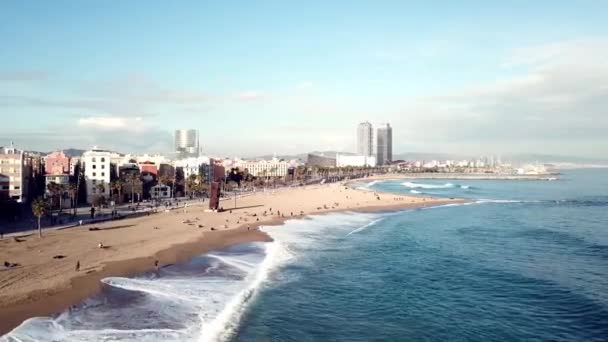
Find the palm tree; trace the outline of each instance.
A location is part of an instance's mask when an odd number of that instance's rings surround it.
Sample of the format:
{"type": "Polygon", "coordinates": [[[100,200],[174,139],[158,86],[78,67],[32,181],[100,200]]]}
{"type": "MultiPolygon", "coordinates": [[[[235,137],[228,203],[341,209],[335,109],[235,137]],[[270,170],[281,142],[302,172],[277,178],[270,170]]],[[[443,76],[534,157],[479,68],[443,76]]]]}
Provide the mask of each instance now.
{"type": "Polygon", "coordinates": [[[117,192],[118,198],[117,202],[120,203],[122,203],[122,192],[124,184],[124,181],[121,179],[114,180],[116,181],[111,182],[110,187],[112,190],[117,192]]]}
{"type": "Polygon", "coordinates": [[[102,181],[96,185],[96,188],[99,193],[100,193],[99,197],[98,206],[99,204],[99,209],[101,209],[102,202],[102,198],[103,200],[105,194],[106,188],[104,181],[102,181]]]}
{"type": "Polygon", "coordinates": [[[38,197],[40,198],[38,198],[32,202],[32,211],[34,215],[38,218],[38,227],[39,237],[42,237],[41,222],[41,218],[47,214],[48,212],[48,208],[47,203],[43,200],[45,199],[38,197]]]}
{"type": "Polygon", "coordinates": [[[58,184],[57,187],[59,202],[59,213],[61,213],[63,208],[63,200],[66,190],[66,186],[63,184],[58,184]]]}
{"type": "Polygon", "coordinates": [[[51,183],[47,184],[47,190],[49,191],[51,199],[51,208],[53,207],[53,203],[55,203],[55,199],[57,198],[59,192],[59,188],[58,184],[54,182],[49,182],[51,183]]]}
{"type": "Polygon", "coordinates": [[[78,193],[78,185],[74,183],[70,183],[67,190],[71,201],[71,206],[73,209],[73,216],[76,216],[77,201],[78,193]]]}
{"type": "Polygon", "coordinates": [[[139,182],[139,177],[137,174],[133,173],[132,173],[128,175],[127,180],[129,181],[131,189],[131,204],[133,204],[134,200],[135,184],[138,180],[139,182]]]}
{"type": "Polygon", "coordinates": [[[187,179],[185,184],[187,189],[185,192],[190,194],[190,196],[193,196],[195,191],[197,190],[198,180],[199,180],[199,176],[195,174],[191,174],[187,179]]]}

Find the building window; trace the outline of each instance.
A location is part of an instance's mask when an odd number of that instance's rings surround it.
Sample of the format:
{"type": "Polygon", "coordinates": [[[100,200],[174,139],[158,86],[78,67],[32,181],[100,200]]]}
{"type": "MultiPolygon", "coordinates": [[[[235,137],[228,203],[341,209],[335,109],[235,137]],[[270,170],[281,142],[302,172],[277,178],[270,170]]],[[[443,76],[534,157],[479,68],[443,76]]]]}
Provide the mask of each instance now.
{"type": "Polygon", "coordinates": [[[105,169],[105,164],[102,164],[101,167],[101,169],[105,169]]]}
{"type": "Polygon", "coordinates": [[[94,156],[92,159],[92,162],[96,162],[96,158],[94,156]]]}
{"type": "Polygon", "coordinates": [[[96,169],[96,165],[94,163],[92,166],[93,169],[96,169]]]}
{"type": "Polygon", "coordinates": [[[96,180],[94,178],[92,181],[92,184],[96,184],[96,180]]]}
{"type": "Polygon", "coordinates": [[[105,172],[101,172],[101,176],[104,177],[105,176],[105,172]]]}
{"type": "Polygon", "coordinates": [[[20,190],[20,186],[14,186],[14,190],[20,190]]]}
{"type": "Polygon", "coordinates": [[[103,156],[101,159],[101,162],[105,162],[105,158],[103,156]]]}
{"type": "Polygon", "coordinates": [[[94,173],[93,171],[92,176],[95,177],[96,175],[95,171],[94,173]]]}

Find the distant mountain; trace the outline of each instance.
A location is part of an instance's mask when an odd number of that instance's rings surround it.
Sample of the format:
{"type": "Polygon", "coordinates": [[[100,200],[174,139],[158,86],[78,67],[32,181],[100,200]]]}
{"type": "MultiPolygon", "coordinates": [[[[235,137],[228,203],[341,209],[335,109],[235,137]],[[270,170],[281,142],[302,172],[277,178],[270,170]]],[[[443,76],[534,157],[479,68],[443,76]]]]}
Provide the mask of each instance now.
{"type": "Polygon", "coordinates": [[[65,154],[71,157],[79,157],[87,150],[69,148],[69,149],[62,150],[65,154]]]}
{"type": "MultiPolygon", "coordinates": [[[[309,154],[324,155],[329,156],[335,156],[337,153],[349,155],[353,155],[353,153],[346,152],[328,151],[312,151],[312,152],[296,154],[286,155],[276,155],[276,158],[280,159],[289,160],[297,160],[306,161],[309,154]]],[[[251,157],[251,159],[263,159],[267,160],[275,157],[275,155],[262,155],[260,156],[251,157]]]]}

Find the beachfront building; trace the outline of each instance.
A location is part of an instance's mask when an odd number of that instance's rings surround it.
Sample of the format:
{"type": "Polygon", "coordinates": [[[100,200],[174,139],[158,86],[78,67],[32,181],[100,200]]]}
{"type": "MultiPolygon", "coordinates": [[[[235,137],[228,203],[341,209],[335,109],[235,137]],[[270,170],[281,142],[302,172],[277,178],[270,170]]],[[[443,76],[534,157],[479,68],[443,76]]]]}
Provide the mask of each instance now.
{"type": "Polygon", "coordinates": [[[371,123],[366,121],[359,124],[357,130],[357,154],[364,156],[373,156],[373,128],[371,123]]]}
{"type": "Polygon", "coordinates": [[[372,167],[376,166],[376,160],[375,156],[359,155],[354,155],[336,154],[336,167],[372,167]]]}
{"type": "Polygon", "coordinates": [[[152,199],[160,200],[172,198],[172,188],[166,185],[162,184],[157,184],[150,188],[150,195],[152,199]]]}
{"type": "MultiPolygon", "coordinates": [[[[63,187],[63,192],[58,196],[67,197],[69,188],[71,172],[72,168],[71,163],[72,163],[71,158],[62,151],[55,151],[44,157],[45,171],[44,177],[45,179],[46,196],[52,195],[49,186],[53,183],[63,187]]],[[[69,201],[60,201],[65,209],[70,207],[69,201]]]]}
{"type": "Polygon", "coordinates": [[[336,167],[336,159],[335,155],[333,156],[327,156],[323,154],[315,154],[309,153],[307,157],[307,159],[306,164],[305,162],[306,167],[328,167],[333,168],[331,167],[336,167]]]}
{"type": "Polygon", "coordinates": [[[377,133],[377,165],[389,165],[392,161],[392,127],[388,123],[378,128],[377,133]]]}
{"type": "Polygon", "coordinates": [[[149,161],[139,162],[139,168],[141,173],[152,174],[150,175],[158,176],[158,169],[157,165],[153,162],[149,161]]]}
{"type": "Polygon", "coordinates": [[[205,168],[205,165],[209,166],[210,162],[210,157],[200,156],[202,157],[194,157],[186,158],[175,161],[174,166],[182,170],[184,179],[188,179],[193,175],[200,175],[203,171],[203,167],[209,172],[209,167],[205,168]]]}
{"type": "Polygon", "coordinates": [[[50,183],[54,183],[62,185],[67,186],[69,183],[72,167],[71,162],[71,158],[62,151],[56,151],[51,153],[44,157],[45,171],[45,184],[47,187],[50,183]]]}
{"type": "Polygon", "coordinates": [[[247,170],[248,173],[255,177],[278,177],[276,178],[284,177],[288,174],[289,162],[275,158],[271,160],[247,161],[240,164],[239,169],[247,170]]]}
{"type": "Polygon", "coordinates": [[[87,203],[92,204],[95,198],[100,197],[109,198],[111,191],[110,186],[112,170],[111,158],[116,157],[116,154],[109,151],[94,147],[94,148],[83,153],[82,157],[82,161],[84,165],[84,173],[87,195],[87,203]],[[99,185],[103,183],[103,187],[99,185]]]}
{"type": "Polygon", "coordinates": [[[19,203],[28,202],[29,188],[32,172],[32,165],[31,158],[22,150],[16,149],[12,144],[8,147],[0,147],[0,196],[7,197],[19,203]]]}

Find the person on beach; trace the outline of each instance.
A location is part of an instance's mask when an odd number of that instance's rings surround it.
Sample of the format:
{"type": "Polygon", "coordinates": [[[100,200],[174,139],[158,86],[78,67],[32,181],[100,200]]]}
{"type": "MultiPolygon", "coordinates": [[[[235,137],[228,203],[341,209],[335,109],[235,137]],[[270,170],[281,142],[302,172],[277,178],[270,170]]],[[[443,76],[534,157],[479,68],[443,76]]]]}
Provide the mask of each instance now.
{"type": "Polygon", "coordinates": [[[80,261],[78,260],[75,267],[75,271],[78,272],[80,271],[80,261]]]}
{"type": "Polygon", "coordinates": [[[91,207],[90,212],[90,218],[93,219],[94,219],[95,215],[95,208],[93,207],[91,207]]]}

